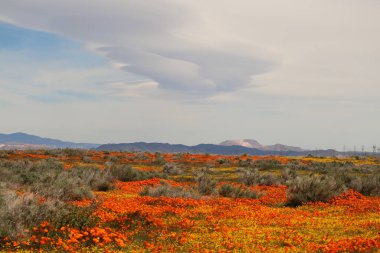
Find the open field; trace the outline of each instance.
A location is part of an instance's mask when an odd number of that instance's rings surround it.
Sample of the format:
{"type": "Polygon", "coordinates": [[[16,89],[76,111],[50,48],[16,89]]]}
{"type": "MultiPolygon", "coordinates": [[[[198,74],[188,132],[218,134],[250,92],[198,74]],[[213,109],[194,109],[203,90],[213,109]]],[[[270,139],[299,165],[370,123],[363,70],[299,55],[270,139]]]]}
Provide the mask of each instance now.
{"type": "Polygon", "coordinates": [[[307,157],[276,157],[226,156],[202,154],[168,154],[84,151],[85,150],[66,150],[28,151],[0,151],[0,251],[93,252],[379,252],[380,245],[380,160],[369,157],[329,158],[307,157]]]}

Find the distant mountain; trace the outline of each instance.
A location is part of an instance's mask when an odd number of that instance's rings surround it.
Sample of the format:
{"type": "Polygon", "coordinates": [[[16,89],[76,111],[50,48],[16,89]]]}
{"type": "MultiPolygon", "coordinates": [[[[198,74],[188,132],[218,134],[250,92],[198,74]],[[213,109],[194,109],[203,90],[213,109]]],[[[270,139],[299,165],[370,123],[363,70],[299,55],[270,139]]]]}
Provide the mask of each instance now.
{"type": "Polygon", "coordinates": [[[31,148],[43,148],[41,147],[50,148],[77,148],[88,149],[95,148],[99,146],[99,144],[83,143],[79,143],[63,141],[55,139],[48,138],[44,138],[37,136],[24,133],[13,133],[11,134],[0,134],[0,149],[11,148],[18,148],[22,149],[31,148]]]}
{"type": "Polygon", "coordinates": [[[63,141],[57,139],[45,138],[24,133],[14,133],[12,134],[0,134],[0,149],[38,149],[67,148],[94,149],[108,151],[135,151],[150,152],[173,153],[204,153],[226,155],[239,155],[243,154],[256,155],[272,155],[295,156],[303,156],[307,155],[322,156],[330,156],[340,154],[334,150],[320,150],[310,151],[295,147],[279,144],[264,146],[254,140],[244,139],[246,140],[231,140],[225,141],[218,145],[216,144],[201,144],[193,146],[190,146],[179,144],[138,142],[132,143],[106,144],[102,145],[89,143],[79,143],[63,141]]]}
{"type": "Polygon", "coordinates": [[[245,139],[241,140],[227,140],[220,143],[219,145],[226,146],[241,146],[245,147],[252,148],[262,149],[264,146],[260,144],[260,143],[255,140],[249,139],[245,139]]]}
{"type": "Polygon", "coordinates": [[[180,144],[156,143],[137,142],[135,143],[106,144],[105,144],[98,147],[97,149],[107,151],[137,151],[150,152],[173,153],[187,152],[190,153],[205,153],[227,155],[242,155],[240,154],[259,155],[304,155],[304,152],[294,151],[281,151],[261,150],[254,148],[246,147],[238,145],[231,146],[227,146],[212,144],[201,144],[193,146],[188,146],[180,144]]]}
{"type": "Polygon", "coordinates": [[[306,151],[299,147],[297,147],[289,146],[281,144],[269,145],[263,145],[256,141],[257,140],[247,139],[243,139],[241,140],[227,140],[220,143],[219,145],[224,146],[240,146],[244,147],[253,148],[265,151],[274,151],[285,152],[290,151],[299,152],[306,151]]]}

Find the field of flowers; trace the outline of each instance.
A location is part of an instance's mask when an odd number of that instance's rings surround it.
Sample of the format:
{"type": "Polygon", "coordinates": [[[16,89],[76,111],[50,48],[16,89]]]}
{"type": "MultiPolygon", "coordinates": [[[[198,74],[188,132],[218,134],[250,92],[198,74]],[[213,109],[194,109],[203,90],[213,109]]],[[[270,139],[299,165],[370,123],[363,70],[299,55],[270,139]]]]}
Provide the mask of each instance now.
{"type": "MultiPolygon", "coordinates": [[[[378,160],[373,158],[264,157],[236,156],[224,156],[201,154],[164,154],[85,151],[53,151],[29,151],[3,152],[0,159],[4,168],[12,161],[27,161],[32,164],[45,160],[54,159],[57,164],[61,164],[64,171],[95,168],[101,171],[113,166],[128,165],[134,168],[132,177],[130,172],[128,180],[113,180],[112,188],[93,190],[91,196],[63,201],[77,210],[72,218],[58,221],[46,219],[16,232],[13,236],[0,227],[0,251],[89,252],[380,252],[380,198],[373,189],[380,185],[371,186],[370,197],[348,187],[325,201],[312,201],[294,206],[288,204],[289,188],[293,179],[284,178],[284,169],[293,169],[297,175],[317,174],[326,175],[349,167],[352,179],[370,173],[378,177],[380,165],[378,160]],[[153,191],[159,187],[184,191],[194,191],[196,185],[205,182],[195,179],[200,177],[198,171],[206,171],[212,188],[209,193],[194,195],[187,197],[164,194],[141,194],[149,189],[153,191]],[[219,191],[225,184],[256,193],[255,197],[226,197],[219,191]],[[253,167],[258,167],[257,174],[267,180],[256,183],[246,184],[241,180],[243,168],[253,167]],[[148,175],[146,179],[138,178],[139,172],[148,175]],[[83,223],[83,215],[88,219],[83,223]]],[[[16,191],[19,198],[32,194],[38,201],[39,205],[49,202],[51,198],[20,184],[7,187],[16,191]]],[[[369,192],[362,185],[363,192],[369,192]]]]}

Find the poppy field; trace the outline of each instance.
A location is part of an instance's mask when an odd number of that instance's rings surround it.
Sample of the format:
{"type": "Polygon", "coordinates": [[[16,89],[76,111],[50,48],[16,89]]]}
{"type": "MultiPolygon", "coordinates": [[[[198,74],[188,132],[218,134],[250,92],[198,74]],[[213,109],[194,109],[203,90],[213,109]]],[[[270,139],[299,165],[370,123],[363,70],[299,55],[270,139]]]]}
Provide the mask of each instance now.
{"type": "Polygon", "coordinates": [[[28,252],[32,251],[51,252],[380,252],[380,161],[373,157],[279,157],[227,156],[204,154],[169,154],[134,152],[117,152],[74,150],[39,150],[35,151],[0,151],[0,251],[28,252]]]}

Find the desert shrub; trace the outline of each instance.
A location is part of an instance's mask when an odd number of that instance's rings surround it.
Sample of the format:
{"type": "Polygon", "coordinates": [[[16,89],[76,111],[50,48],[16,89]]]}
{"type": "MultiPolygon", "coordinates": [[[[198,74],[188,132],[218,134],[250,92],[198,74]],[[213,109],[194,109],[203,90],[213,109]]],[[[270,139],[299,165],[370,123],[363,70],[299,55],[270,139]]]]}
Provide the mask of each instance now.
{"type": "Polygon", "coordinates": [[[234,198],[251,198],[256,199],[260,197],[262,195],[256,191],[255,191],[248,189],[244,189],[240,187],[236,187],[230,184],[224,184],[219,188],[218,192],[220,196],[234,198]]]}
{"type": "Polygon", "coordinates": [[[266,173],[262,175],[261,175],[259,179],[258,185],[269,186],[275,185],[279,184],[279,182],[278,178],[274,175],[270,173],[266,173]]]}
{"type": "Polygon", "coordinates": [[[72,177],[81,179],[85,185],[88,185],[92,190],[101,191],[107,191],[113,189],[113,182],[115,178],[111,173],[111,172],[108,168],[103,170],[100,169],[96,167],[81,166],[77,166],[67,171],[68,174],[72,177]]]}
{"type": "Polygon", "coordinates": [[[240,157],[239,156],[238,162],[238,166],[240,167],[244,167],[251,166],[253,164],[253,160],[250,158],[244,159],[244,160],[240,157]]]}
{"type": "Polygon", "coordinates": [[[82,149],[78,149],[64,148],[66,149],[62,149],[63,153],[68,156],[72,157],[73,156],[78,156],[82,157],[82,156],[86,155],[87,151],[87,150],[82,149]]]}
{"type": "Polygon", "coordinates": [[[352,189],[364,195],[369,196],[380,196],[380,175],[373,171],[367,168],[365,169],[369,172],[364,175],[365,176],[352,173],[354,171],[356,171],[355,168],[352,171],[348,170],[338,169],[331,173],[331,177],[332,175],[338,183],[343,184],[348,188],[352,189]]]}
{"type": "Polygon", "coordinates": [[[8,158],[9,156],[9,155],[6,151],[0,150],[0,158],[8,158]]]}
{"type": "Polygon", "coordinates": [[[343,161],[323,162],[311,161],[310,164],[302,166],[302,169],[310,171],[321,174],[330,174],[338,171],[345,172],[352,171],[353,167],[354,169],[354,164],[351,162],[343,161]]]}
{"type": "Polygon", "coordinates": [[[265,186],[275,185],[279,183],[279,179],[274,175],[269,173],[265,173],[261,175],[258,169],[256,168],[246,168],[248,169],[239,170],[243,172],[241,173],[240,174],[240,181],[246,185],[248,186],[259,185],[267,185],[265,186]]]}
{"type": "Polygon", "coordinates": [[[36,194],[29,192],[25,193],[22,195],[17,194],[13,191],[2,191],[1,196],[2,202],[0,206],[0,238],[7,237],[11,239],[16,239],[27,232],[24,230],[39,226],[43,221],[47,221],[56,227],[60,227],[68,225],[72,227],[81,228],[94,226],[97,221],[95,217],[91,215],[95,208],[94,204],[89,207],[76,207],[58,200],[51,200],[41,201],[36,194]]]}
{"type": "Polygon", "coordinates": [[[265,170],[277,169],[282,167],[282,166],[281,162],[275,159],[271,159],[265,160],[260,159],[253,162],[252,165],[253,167],[265,170]]]}
{"type": "Polygon", "coordinates": [[[286,168],[284,168],[281,173],[280,179],[281,183],[286,185],[288,182],[296,178],[297,176],[297,175],[294,169],[286,168]]]}
{"type": "Polygon", "coordinates": [[[183,173],[182,169],[177,166],[176,164],[170,163],[166,163],[163,167],[163,173],[170,175],[179,175],[183,173]]]}
{"type": "Polygon", "coordinates": [[[56,204],[57,208],[55,212],[46,217],[45,221],[46,220],[55,227],[61,227],[69,225],[76,228],[83,229],[87,227],[92,227],[98,224],[99,220],[96,216],[92,215],[97,208],[98,204],[99,203],[93,202],[90,206],[80,207],[69,204],[64,203],[64,204],[60,203],[56,204]]]}
{"type": "Polygon", "coordinates": [[[55,159],[40,160],[42,161],[32,162],[28,160],[12,161],[0,161],[0,182],[15,186],[13,187],[21,186],[43,197],[56,199],[64,201],[77,200],[94,197],[91,190],[102,191],[113,189],[114,180],[126,181],[141,180],[157,177],[167,177],[161,173],[155,172],[139,171],[129,166],[125,165],[107,167],[103,170],[93,166],[77,166],[69,170],[64,170],[62,163],[55,159]]]}
{"type": "Polygon", "coordinates": [[[59,157],[57,156],[64,156],[65,154],[63,150],[61,149],[46,149],[48,150],[44,150],[43,154],[46,155],[59,157]]]}
{"type": "Polygon", "coordinates": [[[163,174],[158,172],[152,171],[140,171],[131,167],[132,166],[126,165],[121,165],[117,166],[113,166],[109,168],[111,174],[114,178],[123,182],[133,181],[144,180],[152,178],[165,178],[167,177],[163,174]]]}
{"type": "Polygon", "coordinates": [[[109,156],[108,154],[107,159],[108,161],[112,163],[116,163],[120,162],[120,157],[114,156],[109,156]]]}
{"type": "Polygon", "coordinates": [[[338,184],[336,180],[332,177],[324,175],[322,176],[313,174],[308,176],[298,177],[293,180],[289,183],[289,187],[287,191],[287,205],[292,206],[297,206],[309,202],[318,202],[316,201],[326,202],[333,197],[336,196],[345,190],[344,185],[338,184]]]}
{"type": "Polygon", "coordinates": [[[42,214],[40,209],[38,203],[33,194],[25,194],[19,197],[15,192],[11,191],[7,191],[6,193],[2,191],[1,197],[2,203],[0,206],[0,238],[7,237],[11,238],[15,238],[26,229],[39,222],[42,222],[42,214]]]}
{"type": "Polygon", "coordinates": [[[166,161],[161,153],[157,152],[155,154],[155,161],[154,159],[153,164],[158,165],[163,165],[167,162],[166,161]]]}
{"type": "Polygon", "coordinates": [[[161,185],[154,187],[148,186],[144,187],[144,188],[140,193],[141,196],[147,196],[158,197],[163,196],[175,198],[199,198],[199,196],[197,192],[192,189],[186,189],[182,187],[178,187],[172,186],[166,183],[161,183],[161,185]]]}
{"type": "Polygon", "coordinates": [[[84,163],[89,163],[93,162],[92,158],[90,157],[92,156],[84,156],[83,155],[82,160],[84,163]]]}
{"type": "Polygon", "coordinates": [[[220,165],[230,165],[230,161],[226,158],[218,158],[216,161],[217,164],[220,165]]]}
{"type": "Polygon", "coordinates": [[[246,185],[249,186],[257,185],[259,181],[260,177],[259,170],[257,169],[250,168],[246,169],[239,169],[239,171],[241,171],[239,180],[246,185]]]}
{"type": "Polygon", "coordinates": [[[30,185],[37,181],[41,181],[42,178],[55,174],[63,169],[63,165],[54,159],[49,159],[36,162],[32,162],[28,160],[10,161],[6,161],[0,162],[0,174],[2,174],[0,181],[7,183],[13,183],[25,185],[30,185]]]}
{"type": "Polygon", "coordinates": [[[356,166],[352,168],[352,171],[361,174],[380,174],[380,165],[359,165],[361,166],[356,166]]]}
{"type": "Polygon", "coordinates": [[[328,174],[328,175],[332,177],[340,184],[349,185],[353,179],[354,180],[356,178],[351,172],[351,170],[346,170],[342,169],[338,168],[340,169],[335,169],[330,171],[328,174]]]}
{"type": "Polygon", "coordinates": [[[87,198],[93,198],[94,196],[91,191],[91,187],[85,184],[84,180],[77,178],[71,176],[71,173],[67,172],[63,172],[55,175],[43,177],[41,181],[34,182],[31,187],[31,191],[41,196],[49,198],[56,199],[64,201],[68,201],[79,200],[87,198]]]}
{"type": "MultiPolygon", "coordinates": [[[[63,201],[80,200],[86,198],[92,198],[94,197],[91,190],[99,190],[98,186],[105,183],[111,184],[113,180],[104,173],[104,172],[97,168],[76,167],[69,170],[57,169],[58,170],[50,169],[52,170],[47,169],[43,173],[36,176],[36,174],[31,174],[34,178],[29,183],[31,191],[45,197],[58,199],[63,201]]],[[[36,172],[44,169],[40,167],[37,167],[36,172]]]]}
{"type": "Polygon", "coordinates": [[[173,159],[177,160],[177,162],[182,162],[184,158],[185,153],[176,153],[173,157],[173,159]]]}
{"type": "Polygon", "coordinates": [[[136,159],[142,161],[147,160],[150,158],[143,152],[138,152],[135,156],[136,159]]]}
{"type": "Polygon", "coordinates": [[[287,168],[295,170],[301,170],[306,168],[306,167],[301,161],[294,159],[290,160],[289,160],[286,165],[287,168]]]}
{"type": "Polygon", "coordinates": [[[85,198],[92,198],[93,196],[91,190],[107,190],[112,189],[113,183],[113,178],[109,171],[100,169],[95,167],[76,167],[69,170],[64,170],[62,164],[58,161],[54,159],[48,159],[35,162],[27,160],[0,162],[0,182],[2,182],[10,187],[15,187],[20,186],[37,194],[43,197],[61,200],[63,201],[78,200],[85,198]]]}
{"type": "Polygon", "coordinates": [[[213,179],[211,175],[210,176],[210,171],[207,169],[203,169],[196,175],[196,179],[197,187],[196,185],[198,192],[202,195],[210,195],[216,192],[217,181],[213,179]]]}
{"type": "Polygon", "coordinates": [[[369,196],[380,196],[380,175],[375,175],[371,176],[357,177],[351,180],[347,185],[347,187],[359,192],[364,195],[369,196]]]}

